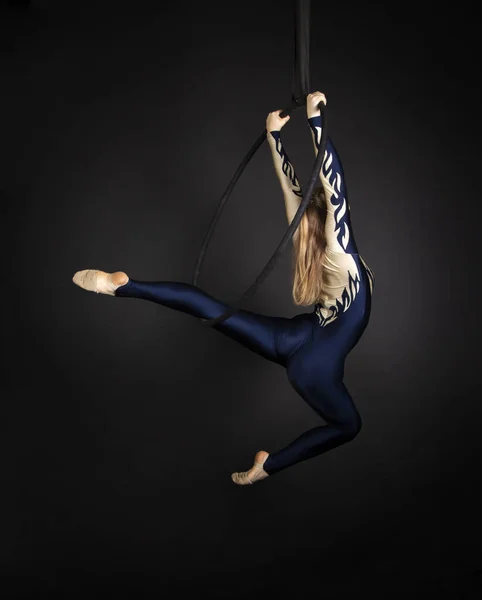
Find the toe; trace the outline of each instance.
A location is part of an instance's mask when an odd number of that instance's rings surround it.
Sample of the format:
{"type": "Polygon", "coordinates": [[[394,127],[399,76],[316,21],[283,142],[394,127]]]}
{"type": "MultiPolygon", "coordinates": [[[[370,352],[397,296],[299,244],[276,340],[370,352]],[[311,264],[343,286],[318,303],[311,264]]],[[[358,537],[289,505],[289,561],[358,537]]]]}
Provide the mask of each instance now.
{"type": "Polygon", "coordinates": [[[243,481],[242,473],[241,473],[235,472],[237,473],[233,473],[231,477],[232,477],[233,482],[238,485],[244,485],[245,483],[244,479],[243,481]]]}
{"type": "Polygon", "coordinates": [[[237,472],[232,474],[232,481],[238,485],[248,485],[252,483],[252,481],[250,480],[248,472],[237,472]]]}
{"type": "Polygon", "coordinates": [[[72,279],[73,283],[79,286],[82,286],[82,283],[84,278],[87,271],[86,270],[82,270],[75,273],[72,279]]]}

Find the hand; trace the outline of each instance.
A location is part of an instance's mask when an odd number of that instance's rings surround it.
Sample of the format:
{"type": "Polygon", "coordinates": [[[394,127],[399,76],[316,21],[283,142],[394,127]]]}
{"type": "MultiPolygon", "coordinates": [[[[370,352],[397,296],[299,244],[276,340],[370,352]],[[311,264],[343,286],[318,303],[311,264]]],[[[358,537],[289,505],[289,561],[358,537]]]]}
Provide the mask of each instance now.
{"type": "Polygon", "coordinates": [[[279,110],[274,112],[270,112],[266,120],[266,129],[268,132],[275,131],[280,131],[285,124],[289,121],[290,115],[285,116],[287,117],[282,118],[279,116],[282,111],[283,110],[279,110]]]}
{"type": "Polygon", "coordinates": [[[322,93],[317,91],[308,95],[306,100],[307,116],[309,118],[316,116],[320,114],[320,110],[318,107],[321,101],[326,105],[327,103],[325,95],[322,93]]]}

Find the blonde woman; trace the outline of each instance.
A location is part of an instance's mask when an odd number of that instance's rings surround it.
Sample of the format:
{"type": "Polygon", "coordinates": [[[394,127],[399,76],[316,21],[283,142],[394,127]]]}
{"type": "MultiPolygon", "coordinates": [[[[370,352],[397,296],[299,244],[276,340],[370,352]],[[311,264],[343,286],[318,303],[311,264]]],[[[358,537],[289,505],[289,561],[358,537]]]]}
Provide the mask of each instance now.
{"type": "MultiPolygon", "coordinates": [[[[230,476],[235,484],[244,485],[260,481],[288,467],[332,449],[353,439],[361,429],[361,418],[343,381],[345,359],[360,338],[369,321],[374,275],[358,252],[351,225],[349,208],[341,163],[332,142],[328,140],[320,176],[321,186],[312,193],[311,201],[293,237],[293,301],[298,306],[313,306],[312,312],[301,313],[292,318],[266,316],[243,310],[239,310],[214,328],[267,359],[285,367],[288,379],[296,391],[326,423],[305,432],[286,446],[274,452],[260,450],[255,454],[253,466],[247,471],[234,473],[230,476]]],[[[125,272],[110,273],[91,269],[76,272],[73,282],[84,289],[117,297],[127,297],[148,300],[202,319],[214,319],[229,307],[195,286],[178,282],[143,282],[129,278],[125,272]]],[[[299,182],[281,141],[281,130],[290,117],[280,118],[281,110],[268,114],[266,122],[267,137],[276,171],[284,196],[287,219],[291,222],[303,198],[299,182]]],[[[318,105],[327,101],[323,93],[315,92],[307,96],[307,115],[316,155],[321,141],[322,119],[318,105]]]]}

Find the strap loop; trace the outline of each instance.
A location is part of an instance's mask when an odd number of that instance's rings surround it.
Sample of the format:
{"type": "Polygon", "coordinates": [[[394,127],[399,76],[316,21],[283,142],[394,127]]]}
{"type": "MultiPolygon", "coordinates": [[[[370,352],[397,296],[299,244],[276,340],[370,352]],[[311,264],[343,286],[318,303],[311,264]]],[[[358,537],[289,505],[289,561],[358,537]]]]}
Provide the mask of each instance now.
{"type": "MultiPolygon", "coordinates": [[[[310,90],[309,67],[310,0],[295,0],[293,77],[292,90],[292,104],[279,114],[283,118],[306,105],[306,98],[310,90]]],[[[325,116],[322,133],[322,137],[319,150],[307,188],[297,212],[274,254],[250,288],[246,291],[236,304],[214,319],[201,319],[204,325],[213,326],[225,320],[237,311],[240,307],[241,302],[253,295],[256,289],[268,276],[273,269],[279,256],[284,250],[294,234],[308,206],[322,167],[327,141],[325,116]]],[[[204,239],[196,265],[192,284],[196,287],[207,248],[226,203],[232,192],[238,180],[254,155],[266,139],[267,134],[266,129],[256,141],[240,164],[223,195],[214,214],[204,239]]],[[[319,106],[321,113],[325,113],[325,105],[321,102],[319,106]]]]}
{"type": "MultiPolygon", "coordinates": [[[[203,324],[209,326],[213,326],[225,320],[231,316],[240,308],[240,304],[253,295],[257,288],[269,275],[273,269],[278,258],[284,250],[294,234],[309,204],[313,192],[320,174],[325,153],[327,141],[327,128],[325,108],[324,103],[320,103],[319,108],[324,117],[321,140],[320,145],[310,179],[302,200],[294,217],[280,243],[278,247],[262,271],[251,286],[236,303],[223,313],[214,319],[202,319],[203,324]]],[[[251,150],[257,145],[256,151],[266,137],[266,130],[263,135],[258,140],[251,150]]],[[[199,274],[200,262],[198,259],[198,265],[197,274],[199,274]]],[[[206,248],[206,243],[203,247],[204,252],[206,248]]],[[[212,234],[212,228],[208,233],[212,234]]],[[[250,159],[254,153],[252,152],[250,159]]]]}

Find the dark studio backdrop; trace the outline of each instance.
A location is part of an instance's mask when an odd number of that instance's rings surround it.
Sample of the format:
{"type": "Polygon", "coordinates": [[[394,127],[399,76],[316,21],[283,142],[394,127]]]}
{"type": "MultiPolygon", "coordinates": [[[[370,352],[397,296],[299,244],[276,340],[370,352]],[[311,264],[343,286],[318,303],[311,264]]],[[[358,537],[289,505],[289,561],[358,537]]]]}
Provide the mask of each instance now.
{"type": "MultiPolygon", "coordinates": [[[[478,35],[470,11],[459,3],[450,8],[311,2],[311,84],[327,95],[330,134],[342,158],[358,248],[377,276],[370,325],[347,361],[345,382],[363,417],[363,430],[353,442],[286,470],[257,485],[240,488],[231,483],[230,473],[249,468],[256,449],[275,451],[321,421],[290,386],[284,371],[187,315],[151,303],[87,293],[71,283],[74,272],[81,269],[124,270],[135,279],[190,282],[199,250],[217,202],[242,158],[264,128],[267,113],[290,104],[293,49],[292,1],[161,4],[39,1],[1,6],[2,73],[1,132],[3,376],[2,381],[0,598],[221,598],[359,598],[476,598],[482,589],[480,461],[481,456],[477,294],[480,262],[480,87],[476,52],[478,35]]],[[[198,285],[223,301],[236,301],[260,272],[288,228],[282,196],[266,143],[240,179],[213,239],[198,285]]],[[[260,313],[288,317],[307,310],[291,302],[291,245],[265,283],[243,307],[260,313]]],[[[315,159],[304,111],[297,111],[283,131],[285,147],[304,186],[315,159]]]]}

